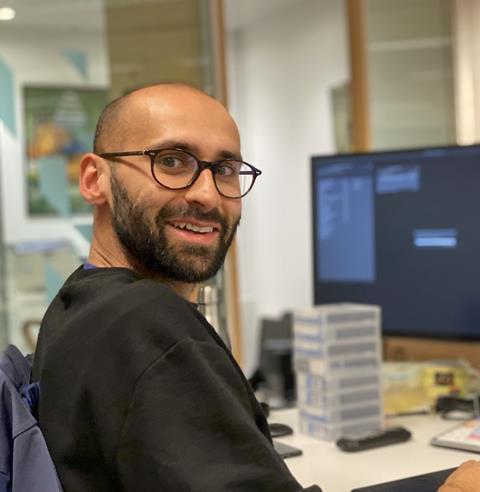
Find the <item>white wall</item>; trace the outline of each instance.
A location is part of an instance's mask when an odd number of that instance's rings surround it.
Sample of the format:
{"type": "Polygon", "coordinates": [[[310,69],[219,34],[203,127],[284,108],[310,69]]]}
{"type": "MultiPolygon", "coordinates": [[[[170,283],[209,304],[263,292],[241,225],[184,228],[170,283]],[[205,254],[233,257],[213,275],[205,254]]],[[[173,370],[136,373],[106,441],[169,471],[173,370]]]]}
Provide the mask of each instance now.
{"type": "Polygon", "coordinates": [[[480,64],[477,60],[480,60],[480,2],[473,0],[454,0],[453,5],[453,69],[455,98],[456,128],[457,143],[467,145],[480,142],[480,64]]]}
{"type": "MultiPolygon", "coordinates": [[[[229,87],[230,109],[240,128],[244,159],[263,170],[253,191],[244,200],[243,216],[238,236],[238,246],[244,353],[244,370],[248,375],[256,363],[258,339],[258,323],[261,316],[277,316],[285,310],[312,304],[312,273],[310,189],[310,156],[335,152],[330,102],[330,89],[349,79],[346,22],[343,2],[336,0],[293,0],[289,3],[284,2],[267,16],[229,33],[228,39],[229,87]]],[[[227,15],[234,15],[233,0],[227,6],[227,15]]]]}

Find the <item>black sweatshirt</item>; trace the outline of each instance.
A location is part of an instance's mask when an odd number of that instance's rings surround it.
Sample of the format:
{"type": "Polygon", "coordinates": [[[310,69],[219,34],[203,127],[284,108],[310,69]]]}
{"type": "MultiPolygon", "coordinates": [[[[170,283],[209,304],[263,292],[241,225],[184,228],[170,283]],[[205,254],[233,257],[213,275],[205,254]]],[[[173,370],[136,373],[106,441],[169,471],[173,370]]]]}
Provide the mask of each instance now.
{"type": "MultiPolygon", "coordinates": [[[[292,492],[302,490],[272,447],[267,424],[261,409],[240,369],[214,330],[197,310],[165,285],[140,277],[131,270],[119,268],[102,268],[87,270],[80,268],[72,274],[50,306],[43,320],[34,361],[34,380],[40,381],[39,421],[65,492],[133,491],[137,492],[172,491],[292,492]]],[[[308,491],[320,491],[316,486],[308,491]]]]}

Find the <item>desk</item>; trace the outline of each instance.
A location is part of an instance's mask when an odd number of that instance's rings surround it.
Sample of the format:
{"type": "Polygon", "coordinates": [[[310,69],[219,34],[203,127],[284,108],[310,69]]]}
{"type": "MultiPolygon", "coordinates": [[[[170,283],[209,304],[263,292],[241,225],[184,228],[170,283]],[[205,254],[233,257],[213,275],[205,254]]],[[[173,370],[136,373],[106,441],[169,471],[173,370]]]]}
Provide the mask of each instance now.
{"type": "Polygon", "coordinates": [[[268,421],[288,424],[295,430],[294,435],[278,438],[282,442],[302,449],[303,456],[290,458],[285,461],[293,476],[305,487],[316,483],[326,492],[348,492],[354,488],[384,482],[457,466],[463,462],[472,459],[480,459],[478,454],[430,446],[429,442],[432,437],[454,426],[456,422],[443,420],[436,415],[424,415],[392,418],[388,419],[389,426],[403,426],[412,432],[412,439],[407,442],[355,453],[346,453],[339,450],[333,442],[320,441],[298,433],[297,409],[273,411],[268,421]]]}

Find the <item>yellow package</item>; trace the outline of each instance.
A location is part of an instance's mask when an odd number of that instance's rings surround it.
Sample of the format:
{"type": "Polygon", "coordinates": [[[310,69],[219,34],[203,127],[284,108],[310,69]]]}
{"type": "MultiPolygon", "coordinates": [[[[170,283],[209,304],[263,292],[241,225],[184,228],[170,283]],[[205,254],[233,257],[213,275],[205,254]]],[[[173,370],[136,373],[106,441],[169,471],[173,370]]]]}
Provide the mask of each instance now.
{"type": "Polygon", "coordinates": [[[433,361],[425,363],[423,371],[423,384],[426,395],[431,406],[435,405],[438,396],[455,395],[463,398],[468,392],[468,369],[466,363],[462,361],[433,361]]]}
{"type": "Polygon", "coordinates": [[[423,363],[405,362],[384,362],[382,366],[384,406],[385,415],[396,415],[406,413],[413,413],[421,411],[428,411],[430,406],[423,385],[423,363]]]}

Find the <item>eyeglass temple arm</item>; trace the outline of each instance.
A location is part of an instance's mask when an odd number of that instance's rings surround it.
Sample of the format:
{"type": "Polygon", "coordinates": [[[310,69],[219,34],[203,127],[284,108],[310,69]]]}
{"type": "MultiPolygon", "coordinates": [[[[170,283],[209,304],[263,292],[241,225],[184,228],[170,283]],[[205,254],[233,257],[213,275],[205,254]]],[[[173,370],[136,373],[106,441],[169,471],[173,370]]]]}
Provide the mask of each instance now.
{"type": "Polygon", "coordinates": [[[146,150],[141,150],[143,151],[130,151],[120,152],[102,153],[98,154],[99,156],[103,158],[110,157],[133,156],[138,155],[150,155],[150,152],[146,150]]]}

